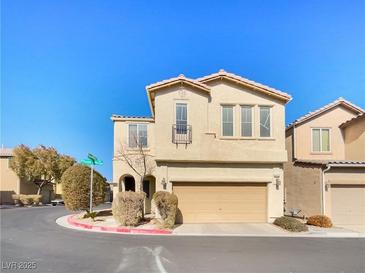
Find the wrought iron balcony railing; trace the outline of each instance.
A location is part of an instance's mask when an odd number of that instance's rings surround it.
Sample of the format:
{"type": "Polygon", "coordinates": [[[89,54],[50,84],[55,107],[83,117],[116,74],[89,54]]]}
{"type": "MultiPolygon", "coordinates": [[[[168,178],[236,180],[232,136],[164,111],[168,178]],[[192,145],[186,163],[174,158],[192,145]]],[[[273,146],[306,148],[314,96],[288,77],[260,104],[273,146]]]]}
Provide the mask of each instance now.
{"type": "Polygon", "coordinates": [[[176,144],[188,144],[192,143],[192,129],[191,125],[179,125],[175,124],[173,125],[172,126],[172,142],[176,144]]]}

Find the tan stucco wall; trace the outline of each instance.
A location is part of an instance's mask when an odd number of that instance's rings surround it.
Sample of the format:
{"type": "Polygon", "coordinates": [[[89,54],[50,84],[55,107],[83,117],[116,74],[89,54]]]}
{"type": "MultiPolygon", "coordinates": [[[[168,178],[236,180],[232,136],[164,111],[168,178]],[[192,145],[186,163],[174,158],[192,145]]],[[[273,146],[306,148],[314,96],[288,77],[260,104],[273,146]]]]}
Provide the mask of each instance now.
{"type": "Polygon", "coordinates": [[[11,197],[12,193],[13,194],[19,193],[19,179],[17,175],[12,171],[8,165],[10,157],[0,157],[0,194],[1,192],[0,200],[0,204],[5,203],[12,203],[13,201],[11,197]]]}
{"type": "Polygon", "coordinates": [[[284,141],[285,110],[283,102],[278,102],[271,97],[236,86],[226,82],[219,81],[211,84],[211,99],[207,93],[183,87],[172,87],[164,90],[157,93],[155,100],[155,138],[160,141],[156,144],[156,160],[163,160],[173,159],[183,161],[214,161],[271,162],[273,163],[286,161],[286,157],[284,141]],[[192,125],[192,134],[193,142],[187,146],[183,145],[177,146],[171,142],[171,128],[175,121],[175,104],[179,102],[185,102],[188,106],[188,124],[192,125]],[[245,139],[240,137],[240,104],[249,104],[254,106],[254,138],[245,139]],[[222,138],[221,133],[221,104],[234,104],[234,128],[235,136],[222,138]],[[258,105],[268,105],[272,106],[272,138],[259,138],[259,110],[258,105]]]}
{"type": "Polygon", "coordinates": [[[365,116],[362,117],[362,118],[350,124],[345,128],[343,129],[345,137],[345,156],[347,160],[361,161],[365,161],[365,116]]]}
{"type": "Polygon", "coordinates": [[[33,184],[30,183],[24,179],[20,179],[16,174],[8,165],[10,158],[8,157],[0,157],[0,162],[1,166],[0,173],[0,186],[1,198],[0,203],[13,203],[13,199],[11,197],[12,194],[37,194],[37,187],[33,184]]]}
{"type": "Polygon", "coordinates": [[[288,153],[288,157],[289,161],[284,164],[285,192],[285,206],[286,214],[290,214],[290,209],[301,209],[299,216],[308,216],[317,214],[321,214],[321,170],[319,165],[312,165],[296,163],[293,162],[292,153],[293,149],[292,142],[292,130],[287,132],[286,141],[286,145],[288,153]]]}
{"type": "Polygon", "coordinates": [[[301,124],[296,126],[296,159],[319,160],[341,160],[345,159],[345,142],[342,130],[339,127],[339,125],[357,115],[342,106],[338,106],[320,115],[301,124]],[[321,127],[330,128],[330,146],[331,152],[327,153],[317,153],[312,152],[311,129],[317,127],[321,127]]]}
{"type": "Polygon", "coordinates": [[[325,191],[325,214],[330,217],[332,217],[332,197],[331,192],[332,190],[331,185],[365,185],[365,167],[349,168],[341,168],[333,168],[328,171],[325,175],[325,184],[328,186],[325,191]]]}

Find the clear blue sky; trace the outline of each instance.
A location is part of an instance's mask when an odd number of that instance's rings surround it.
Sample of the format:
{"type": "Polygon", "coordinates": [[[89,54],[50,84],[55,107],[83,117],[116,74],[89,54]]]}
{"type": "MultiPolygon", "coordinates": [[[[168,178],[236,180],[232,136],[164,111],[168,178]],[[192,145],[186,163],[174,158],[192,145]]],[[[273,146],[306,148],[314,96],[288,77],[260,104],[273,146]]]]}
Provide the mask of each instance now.
{"type": "Polygon", "coordinates": [[[41,144],[55,146],[60,152],[72,155],[80,160],[90,151],[103,160],[106,164],[98,170],[111,180],[113,130],[110,114],[141,115],[150,115],[144,87],[148,84],[183,73],[190,77],[198,77],[215,72],[221,68],[290,93],[294,99],[287,106],[286,118],[288,122],[341,96],[365,108],[365,1],[174,1],[101,1],[63,0],[57,1],[1,0],[1,143],[10,148],[22,143],[34,146],[41,144]]]}

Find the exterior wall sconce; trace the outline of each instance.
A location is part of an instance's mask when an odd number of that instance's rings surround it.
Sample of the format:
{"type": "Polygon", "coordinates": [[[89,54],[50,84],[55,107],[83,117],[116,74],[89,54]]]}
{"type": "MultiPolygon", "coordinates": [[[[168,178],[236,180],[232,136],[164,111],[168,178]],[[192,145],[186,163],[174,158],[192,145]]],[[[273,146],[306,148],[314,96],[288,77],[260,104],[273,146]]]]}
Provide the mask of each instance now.
{"type": "Polygon", "coordinates": [[[166,182],[165,178],[163,178],[161,182],[162,185],[164,190],[166,190],[167,183],[166,182]]]}
{"type": "Polygon", "coordinates": [[[280,175],[274,175],[276,187],[276,188],[278,191],[281,184],[280,175]]]}
{"type": "Polygon", "coordinates": [[[326,183],[328,184],[325,184],[325,191],[328,191],[330,187],[330,184],[326,183]]]}

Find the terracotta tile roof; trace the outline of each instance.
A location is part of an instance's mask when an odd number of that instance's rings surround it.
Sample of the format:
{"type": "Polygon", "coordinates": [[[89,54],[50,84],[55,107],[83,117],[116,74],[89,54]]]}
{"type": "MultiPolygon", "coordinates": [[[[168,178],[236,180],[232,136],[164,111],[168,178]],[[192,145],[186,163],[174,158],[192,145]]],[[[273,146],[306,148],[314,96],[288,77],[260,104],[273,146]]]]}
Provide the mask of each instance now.
{"type": "Polygon", "coordinates": [[[222,69],[217,72],[203,77],[197,78],[196,80],[202,83],[206,83],[210,81],[218,79],[222,77],[227,79],[229,80],[233,80],[242,84],[256,88],[257,88],[269,94],[278,96],[288,102],[293,98],[288,94],[284,92],[270,87],[254,81],[248,79],[238,75],[224,71],[223,69],[222,69]]]}
{"type": "Polygon", "coordinates": [[[361,166],[365,166],[365,161],[361,161],[343,160],[312,160],[298,159],[294,162],[297,162],[309,164],[328,165],[335,165],[344,166],[348,165],[355,166],[353,165],[361,166]]]}
{"type": "Polygon", "coordinates": [[[351,119],[346,121],[339,126],[341,127],[345,127],[351,124],[356,121],[360,120],[361,118],[365,118],[365,113],[362,113],[358,115],[359,116],[354,117],[351,119]]]}
{"type": "Polygon", "coordinates": [[[9,148],[0,148],[0,156],[7,157],[12,157],[13,155],[13,149],[9,148]]]}
{"type": "Polygon", "coordinates": [[[183,74],[180,74],[179,76],[164,80],[148,85],[146,87],[147,90],[150,91],[160,88],[178,83],[185,83],[201,89],[208,92],[210,91],[210,87],[200,82],[190,78],[185,77],[183,74]]]}
{"type": "Polygon", "coordinates": [[[332,102],[314,111],[312,111],[301,117],[295,120],[287,126],[287,130],[295,124],[299,124],[320,114],[326,111],[339,105],[342,105],[350,109],[351,109],[359,114],[364,113],[363,109],[348,101],[341,97],[339,97],[339,98],[332,102]]]}

